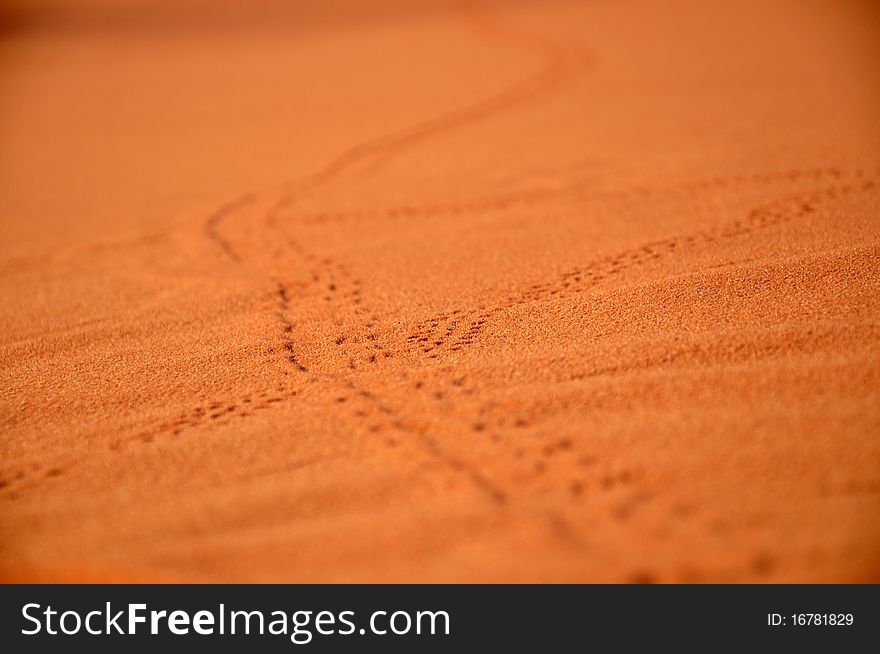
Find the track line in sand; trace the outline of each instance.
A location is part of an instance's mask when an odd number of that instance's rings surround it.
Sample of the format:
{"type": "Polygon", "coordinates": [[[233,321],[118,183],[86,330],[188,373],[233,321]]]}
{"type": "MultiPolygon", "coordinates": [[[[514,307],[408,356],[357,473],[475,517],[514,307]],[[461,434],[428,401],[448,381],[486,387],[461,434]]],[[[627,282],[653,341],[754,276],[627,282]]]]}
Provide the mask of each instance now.
{"type": "Polygon", "coordinates": [[[255,202],[256,196],[252,193],[247,193],[225,203],[216,209],[207,219],[204,225],[204,232],[207,237],[216,244],[229,259],[237,263],[241,262],[241,256],[229,240],[223,236],[220,227],[223,221],[236,212],[255,202]]]}
{"type": "MultiPolygon", "coordinates": [[[[745,217],[716,228],[645,243],[563,273],[553,280],[533,283],[527,288],[508,295],[499,303],[481,307],[459,307],[437,314],[417,324],[406,340],[418,351],[433,359],[438,358],[443,348],[453,353],[471,345],[485,328],[491,318],[518,305],[561,298],[585,292],[604,280],[683,248],[707,244],[749,234],[812,213],[820,203],[834,200],[853,193],[869,191],[876,187],[876,181],[865,177],[860,171],[852,174],[850,183],[815,188],[771,201],[749,211],[745,217]],[[460,325],[465,329],[453,340],[460,325]]],[[[841,178],[841,172],[832,168],[834,178],[841,178]]]]}
{"type": "Polygon", "coordinates": [[[495,24],[479,13],[474,3],[459,3],[466,24],[492,39],[513,44],[544,59],[544,64],[540,70],[488,97],[471,104],[433,116],[403,129],[363,141],[341,152],[319,170],[287,185],[287,189],[268,211],[265,218],[268,225],[274,228],[282,212],[291,208],[302,195],[329,184],[360,165],[366,165],[372,172],[386,164],[403,151],[439,134],[479,121],[508,110],[515,106],[543,95],[589,66],[590,60],[583,52],[564,48],[514,29],[495,24]]]}

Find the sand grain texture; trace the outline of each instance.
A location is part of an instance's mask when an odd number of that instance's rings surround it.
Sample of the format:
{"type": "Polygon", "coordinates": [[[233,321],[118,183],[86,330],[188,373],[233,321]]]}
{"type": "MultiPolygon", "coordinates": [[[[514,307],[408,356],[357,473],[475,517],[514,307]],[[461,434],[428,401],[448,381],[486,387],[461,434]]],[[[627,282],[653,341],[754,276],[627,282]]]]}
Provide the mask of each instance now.
{"type": "Polygon", "coordinates": [[[4,326],[0,349],[0,578],[6,581],[858,582],[880,580],[880,20],[868,2],[402,2],[132,2],[44,0],[12,3],[0,13],[0,282],[4,326]]]}

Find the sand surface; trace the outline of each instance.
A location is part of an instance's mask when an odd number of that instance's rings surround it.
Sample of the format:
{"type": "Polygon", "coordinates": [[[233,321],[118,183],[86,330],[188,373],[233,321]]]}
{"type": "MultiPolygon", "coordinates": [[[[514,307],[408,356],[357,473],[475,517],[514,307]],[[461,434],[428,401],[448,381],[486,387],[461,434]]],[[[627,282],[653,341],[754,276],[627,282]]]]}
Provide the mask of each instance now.
{"type": "Polygon", "coordinates": [[[806,0],[737,2],[413,2],[409,0],[260,2],[16,0],[0,11],[0,375],[0,579],[7,581],[600,581],[604,582],[879,581],[880,571],[880,15],[875,3],[806,0]]]}

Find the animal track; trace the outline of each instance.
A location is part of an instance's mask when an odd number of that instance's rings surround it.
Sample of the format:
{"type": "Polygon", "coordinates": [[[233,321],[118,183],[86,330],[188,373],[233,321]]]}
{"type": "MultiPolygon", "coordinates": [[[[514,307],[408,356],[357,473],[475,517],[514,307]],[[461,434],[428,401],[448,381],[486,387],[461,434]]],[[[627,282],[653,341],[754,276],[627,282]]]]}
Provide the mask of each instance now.
{"type": "Polygon", "coordinates": [[[334,346],[342,348],[348,355],[352,363],[349,367],[355,369],[361,364],[375,364],[394,356],[394,350],[383,342],[378,332],[381,316],[368,304],[362,279],[353,274],[349,267],[329,257],[319,257],[305,252],[302,257],[309,263],[308,273],[312,299],[322,305],[316,309],[323,315],[329,314],[337,324],[345,325],[344,330],[333,334],[330,339],[334,346]]]}
{"type": "Polygon", "coordinates": [[[220,230],[221,223],[229,216],[255,201],[255,196],[251,193],[247,193],[222,205],[208,217],[205,223],[204,228],[205,235],[217,245],[228,258],[237,263],[241,262],[241,257],[228,239],[223,236],[220,230]]]}
{"type": "Polygon", "coordinates": [[[369,314],[369,310],[364,303],[362,280],[354,276],[346,265],[328,257],[317,260],[311,256],[313,266],[310,271],[311,281],[321,292],[322,301],[330,305],[333,310],[351,313],[357,319],[362,319],[365,315],[369,314]]]}
{"type": "Polygon", "coordinates": [[[361,220],[370,222],[404,220],[447,215],[461,216],[509,211],[517,208],[532,209],[545,205],[549,202],[565,200],[578,201],[621,200],[632,198],[647,200],[653,197],[681,196],[688,199],[695,192],[732,189],[744,186],[765,185],[806,180],[838,179],[843,175],[838,168],[827,168],[801,169],[746,175],[718,176],[688,180],[664,186],[633,186],[628,188],[598,192],[591,190],[591,179],[581,180],[565,187],[552,189],[534,188],[497,195],[480,197],[458,202],[438,203],[420,205],[404,204],[370,210],[344,211],[323,211],[303,214],[297,218],[305,224],[319,224],[361,220]]]}
{"type": "Polygon", "coordinates": [[[349,392],[337,398],[336,403],[346,405],[354,418],[368,422],[368,430],[373,433],[386,435],[386,446],[395,447],[399,444],[398,439],[415,443],[418,448],[450,469],[468,478],[472,484],[496,504],[504,504],[508,498],[508,493],[491,480],[478,468],[469,464],[446,448],[430,433],[426,424],[408,417],[390,405],[373,392],[360,387],[351,379],[343,379],[338,383],[349,392]]]}
{"type": "MultiPolygon", "coordinates": [[[[150,444],[164,438],[175,438],[183,436],[187,430],[229,425],[235,420],[247,418],[267,410],[297,396],[298,391],[280,383],[274,389],[266,389],[235,399],[217,400],[206,402],[146,429],[135,430],[133,435],[114,439],[107,444],[111,452],[119,452],[128,446],[139,443],[150,444]]],[[[72,456],[66,456],[48,463],[38,463],[11,468],[0,471],[0,491],[7,499],[16,500],[22,491],[29,490],[47,481],[61,476],[78,462],[79,458],[72,456]]]]}
{"type": "Polygon", "coordinates": [[[288,316],[290,308],[290,300],[287,286],[279,281],[276,287],[278,310],[277,316],[281,324],[282,332],[282,346],[288,362],[299,372],[304,373],[308,373],[308,368],[300,361],[296,352],[293,340],[293,324],[288,316]]]}
{"type": "Polygon", "coordinates": [[[271,389],[266,389],[234,399],[215,400],[201,404],[179,414],[175,418],[160,422],[156,425],[147,429],[138,431],[133,437],[116,439],[110,443],[110,450],[119,451],[128,444],[135,442],[150,443],[164,437],[181,437],[187,430],[216,426],[224,426],[230,424],[235,420],[244,419],[265,411],[298,395],[298,390],[285,383],[281,383],[271,389]]]}
{"type": "MultiPolygon", "coordinates": [[[[598,260],[586,266],[572,269],[549,281],[539,282],[505,297],[495,306],[468,310],[460,308],[438,314],[417,324],[406,341],[431,358],[438,359],[440,349],[448,347],[448,352],[456,352],[470,345],[477,339],[492,317],[518,305],[581,294],[603,281],[634,267],[641,266],[683,248],[707,244],[751,233],[812,213],[819,203],[859,191],[866,191],[876,187],[873,180],[863,178],[861,171],[855,171],[852,182],[796,193],[753,209],[744,218],[735,220],[721,227],[647,243],[598,260]],[[466,324],[464,331],[456,332],[461,324],[466,324]]],[[[817,170],[813,174],[820,178],[827,177],[842,178],[839,169],[817,170]]]]}

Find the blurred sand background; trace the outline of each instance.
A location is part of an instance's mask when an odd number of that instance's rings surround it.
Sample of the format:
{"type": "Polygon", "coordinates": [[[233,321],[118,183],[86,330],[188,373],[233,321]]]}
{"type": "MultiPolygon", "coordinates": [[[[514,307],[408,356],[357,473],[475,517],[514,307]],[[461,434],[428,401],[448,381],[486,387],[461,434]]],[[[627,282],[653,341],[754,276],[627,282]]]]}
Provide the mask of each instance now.
{"type": "Polygon", "coordinates": [[[210,1],[12,0],[0,8],[0,375],[0,579],[7,581],[253,581],[880,582],[880,13],[875,3],[828,0],[419,2],[406,0],[210,1]]]}

